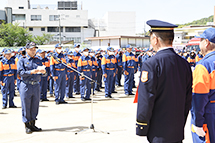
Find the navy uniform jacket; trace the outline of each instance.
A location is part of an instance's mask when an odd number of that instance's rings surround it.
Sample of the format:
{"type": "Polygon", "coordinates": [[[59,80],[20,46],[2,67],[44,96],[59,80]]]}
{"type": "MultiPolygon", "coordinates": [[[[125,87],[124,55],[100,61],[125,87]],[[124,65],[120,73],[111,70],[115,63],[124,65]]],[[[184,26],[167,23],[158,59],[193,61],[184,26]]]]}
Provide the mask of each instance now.
{"type": "Polygon", "coordinates": [[[24,56],[26,57],[21,57],[18,62],[17,69],[17,73],[21,76],[21,80],[27,82],[31,81],[38,82],[41,80],[41,74],[31,74],[31,70],[36,69],[37,69],[38,66],[42,66],[42,64],[41,60],[38,60],[40,59],[33,57],[35,58],[33,58],[28,55],[24,56]]]}
{"type": "Polygon", "coordinates": [[[184,139],[184,128],[189,110],[191,106],[192,94],[192,73],[188,62],[175,53],[172,48],[168,48],[157,52],[157,54],[144,62],[142,66],[141,73],[141,77],[138,92],[137,124],[136,130],[136,134],[142,136],[147,136],[148,140],[153,143],[162,142],[168,143],[180,141],[184,139]]]}

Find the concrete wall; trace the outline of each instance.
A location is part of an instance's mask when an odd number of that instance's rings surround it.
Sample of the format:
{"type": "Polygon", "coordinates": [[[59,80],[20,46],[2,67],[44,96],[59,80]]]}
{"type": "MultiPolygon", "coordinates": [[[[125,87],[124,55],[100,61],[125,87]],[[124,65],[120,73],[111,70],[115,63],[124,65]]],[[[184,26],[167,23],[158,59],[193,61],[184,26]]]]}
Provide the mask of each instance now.
{"type": "Polygon", "coordinates": [[[12,8],[13,9],[19,9],[19,7],[24,7],[24,9],[28,9],[29,8],[28,1],[29,0],[6,0],[8,1],[7,6],[12,8]]]}

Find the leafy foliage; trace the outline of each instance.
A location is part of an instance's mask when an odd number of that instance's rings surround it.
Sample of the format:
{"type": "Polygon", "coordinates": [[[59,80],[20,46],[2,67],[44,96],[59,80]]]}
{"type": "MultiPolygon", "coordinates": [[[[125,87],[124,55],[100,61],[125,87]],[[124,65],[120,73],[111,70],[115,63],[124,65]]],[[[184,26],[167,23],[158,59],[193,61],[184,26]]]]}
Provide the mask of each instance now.
{"type": "Polygon", "coordinates": [[[18,23],[14,24],[8,23],[9,24],[3,23],[0,26],[0,47],[12,47],[25,46],[28,42],[32,41],[38,44],[38,45],[42,45],[49,42],[51,39],[53,35],[49,34],[45,34],[45,33],[41,36],[33,36],[28,30],[21,27],[20,28],[18,23]]]}
{"type": "Polygon", "coordinates": [[[192,25],[194,26],[195,25],[206,25],[208,21],[209,22],[213,22],[214,16],[213,15],[207,18],[203,18],[199,20],[195,20],[189,23],[181,24],[177,24],[179,29],[180,28],[187,26],[192,25]]]}

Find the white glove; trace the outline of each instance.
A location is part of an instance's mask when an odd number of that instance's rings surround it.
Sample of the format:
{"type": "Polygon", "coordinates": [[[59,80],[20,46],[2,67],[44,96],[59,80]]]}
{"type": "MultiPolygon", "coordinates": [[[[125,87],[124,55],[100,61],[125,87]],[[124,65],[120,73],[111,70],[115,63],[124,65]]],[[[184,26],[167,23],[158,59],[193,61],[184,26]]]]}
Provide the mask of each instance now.
{"type": "Polygon", "coordinates": [[[205,130],[204,132],[203,127],[198,127],[194,125],[192,125],[192,126],[194,130],[198,136],[203,137],[205,136],[205,130]]]}

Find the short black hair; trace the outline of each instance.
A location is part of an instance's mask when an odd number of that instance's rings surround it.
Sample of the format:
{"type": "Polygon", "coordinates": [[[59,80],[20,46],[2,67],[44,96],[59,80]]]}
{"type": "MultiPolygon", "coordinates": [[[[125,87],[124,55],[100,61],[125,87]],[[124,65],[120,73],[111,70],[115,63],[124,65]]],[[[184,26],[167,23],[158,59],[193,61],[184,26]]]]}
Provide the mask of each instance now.
{"type": "Polygon", "coordinates": [[[174,39],[174,31],[164,31],[160,32],[151,32],[150,34],[154,33],[155,35],[161,39],[162,39],[163,43],[168,44],[172,44],[174,39]]]}

